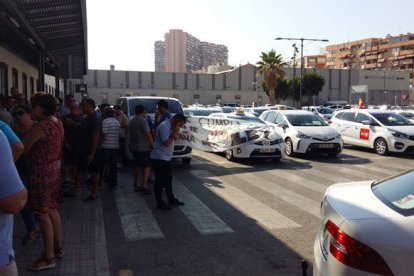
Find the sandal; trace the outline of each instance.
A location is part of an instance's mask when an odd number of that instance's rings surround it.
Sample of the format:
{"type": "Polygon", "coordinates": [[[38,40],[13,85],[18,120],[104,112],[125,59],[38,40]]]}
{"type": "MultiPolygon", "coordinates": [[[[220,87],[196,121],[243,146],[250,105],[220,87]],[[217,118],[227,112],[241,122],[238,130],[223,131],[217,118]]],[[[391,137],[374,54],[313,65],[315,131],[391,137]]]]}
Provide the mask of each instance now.
{"type": "Polygon", "coordinates": [[[23,238],[22,243],[24,245],[26,245],[39,239],[40,235],[40,232],[36,230],[37,231],[33,231],[29,233],[27,233],[27,235],[23,238]]]}
{"type": "Polygon", "coordinates": [[[50,269],[54,268],[56,265],[55,258],[47,259],[44,257],[42,257],[42,258],[32,263],[32,264],[29,268],[29,270],[34,271],[39,271],[43,270],[50,269]]]}
{"type": "Polygon", "coordinates": [[[55,250],[55,258],[60,259],[62,259],[64,255],[63,248],[59,248],[55,250]]]}

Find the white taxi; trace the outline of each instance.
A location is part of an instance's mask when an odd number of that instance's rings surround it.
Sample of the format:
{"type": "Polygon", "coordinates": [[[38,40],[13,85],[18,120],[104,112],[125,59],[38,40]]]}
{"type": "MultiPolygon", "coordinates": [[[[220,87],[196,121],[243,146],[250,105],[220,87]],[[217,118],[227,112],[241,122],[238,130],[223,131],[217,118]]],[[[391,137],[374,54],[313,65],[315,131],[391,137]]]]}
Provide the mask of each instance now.
{"type": "Polygon", "coordinates": [[[360,146],[374,149],[377,154],[385,155],[389,152],[410,153],[414,153],[414,124],[404,117],[392,111],[380,110],[353,109],[339,111],[335,113],[331,120],[331,126],[335,128],[341,134],[345,144],[360,146]]]}
{"type": "MultiPolygon", "coordinates": [[[[283,138],[275,131],[273,126],[269,126],[272,130],[271,135],[268,135],[266,139],[262,141],[255,143],[232,148],[224,152],[227,160],[233,160],[236,158],[267,158],[271,159],[278,160],[285,156],[285,144],[283,138]]],[[[239,111],[232,113],[214,113],[209,115],[208,117],[218,118],[222,118],[247,121],[246,122],[260,126],[264,126],[268,125],[265,122],[251,114],[244,113],[244,112],[239,110],[239,111]]],[[[246,137],[241,137],[232,137],[233,142],[235,143],[246,140],[246,137]]],[[[233,135],[241,135],[237,133],[233,135]]]]}
{"type": "Polygon", "coordinates": [[[342,151],[343,143],[340,134],[333,128],[326,124],[324,120],[310,111],[294,110],[281,110],[279,111],[271,110],[263,113],[260,118],[265,121],[277,125],[280,133],[284,139],[286,144],[286,153],[289,157],[297,153],[307,153],[311,154],[315,153],[322,154],[324,153],[330,156],[336,156],[342,151]]]}

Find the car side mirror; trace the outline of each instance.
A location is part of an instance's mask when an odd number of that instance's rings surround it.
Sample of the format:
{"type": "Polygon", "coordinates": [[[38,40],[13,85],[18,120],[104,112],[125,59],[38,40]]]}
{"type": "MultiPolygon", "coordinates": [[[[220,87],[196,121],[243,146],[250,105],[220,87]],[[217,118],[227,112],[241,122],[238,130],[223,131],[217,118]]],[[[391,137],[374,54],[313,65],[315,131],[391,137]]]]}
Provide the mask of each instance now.
{"type": "Polygon", "coordinates": [[[288,125],[283,123],[280,123],[276,126],[283,128],[284,129],[288,128],[288,125]]]}
{"type": "Polygon", "coordinates": [[[363,120],[361,123],[364,125],[371,125],[371,121],[369,120],[363,120]]]}

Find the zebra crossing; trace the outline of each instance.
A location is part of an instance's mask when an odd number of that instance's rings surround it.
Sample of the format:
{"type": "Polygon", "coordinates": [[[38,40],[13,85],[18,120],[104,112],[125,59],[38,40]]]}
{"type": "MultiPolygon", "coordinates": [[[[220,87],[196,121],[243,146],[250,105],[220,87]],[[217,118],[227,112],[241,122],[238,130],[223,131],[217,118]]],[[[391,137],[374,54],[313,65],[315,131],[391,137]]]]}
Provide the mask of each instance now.
{"type": "MultiPolygon", "coordinates": [[[[352,164],[337,164],[312,162],[312,166],[306,167],[307,160],[289,159],[280,163],[272,164],[273,169],[267,165],[260,169],[260,163],[257,170],[248,165],[223,161],[222,157],[204,153],[202,157],[194,157],[193,167],[188,167],[188,173],[193,179],[197,179],[196,185],[201,185],[212,194],[248,218],[255,220],[257,224],[270,231],[275,230],[292,229],[304,227],[303,222],[297,221],[288,214],[279,210],[264,200],[259,194],[266,194],[280,201],[301,213],[315,220],[320,220],[320,202],[327,187],[335,183],[366,180],[376,180],[400,173],[411,168],[411,163],[397,162],[372,162],[352,164]],[[216,164],[214,170],[207,166],[202,166],[204,158],[210,160],[210,164],[216,164]],[[217,164],[215,159],[222,162],[217,164]]],[[[126,241],[135,241],[151,239],[168,239],[169,233],[160,227],[160,217],[152,204],[153,198],[139,196],[135,193],[128,192],[124,186],[113,192],[126,241]]],[[[201,235],[214,235],[218,234],[231,235],[238,231],[241,225],[231,224],[217,212],[220,207],[202,198],[192,182],[181,176],[174,178],[174,191],[178,199],[185,201],[185,205],[177,208],[181,214],[185,216],[189,224],[193,228],[201,235]]]]}

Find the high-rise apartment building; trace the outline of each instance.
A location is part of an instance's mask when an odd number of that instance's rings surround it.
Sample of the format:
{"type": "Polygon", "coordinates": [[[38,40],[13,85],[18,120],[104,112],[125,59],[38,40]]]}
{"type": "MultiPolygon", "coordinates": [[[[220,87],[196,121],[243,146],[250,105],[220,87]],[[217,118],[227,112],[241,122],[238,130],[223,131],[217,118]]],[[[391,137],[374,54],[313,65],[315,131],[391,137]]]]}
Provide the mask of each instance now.
{"type": "Polygon", "coordinates": [[[171,30],[164,35],[165,41],[159,41],[155,42],[155,71],[178,72],[189,72],[202,69],[204,67],[215,64],[227,64],[228,60],[228,50],[226,46],[201,41],[195,37],[181,30],[171,30]]]}
{"type": "Polygon", "coordinates": [[[155,71],[158,72],[165,72],[165,42],[163,41],[156,41],[154,44],[155,63],[155,71]]]}
{"type": "Polygon", "coordinates": [[[385,38],[371,38],[350,42],[334,45],[326,46],[326,67],[336,69],[363,69],[367,70],[384,69],[410,71],[410,82],[414,83],[414,34],[409,33],[396,36],[387,35],[385,38]]]}

